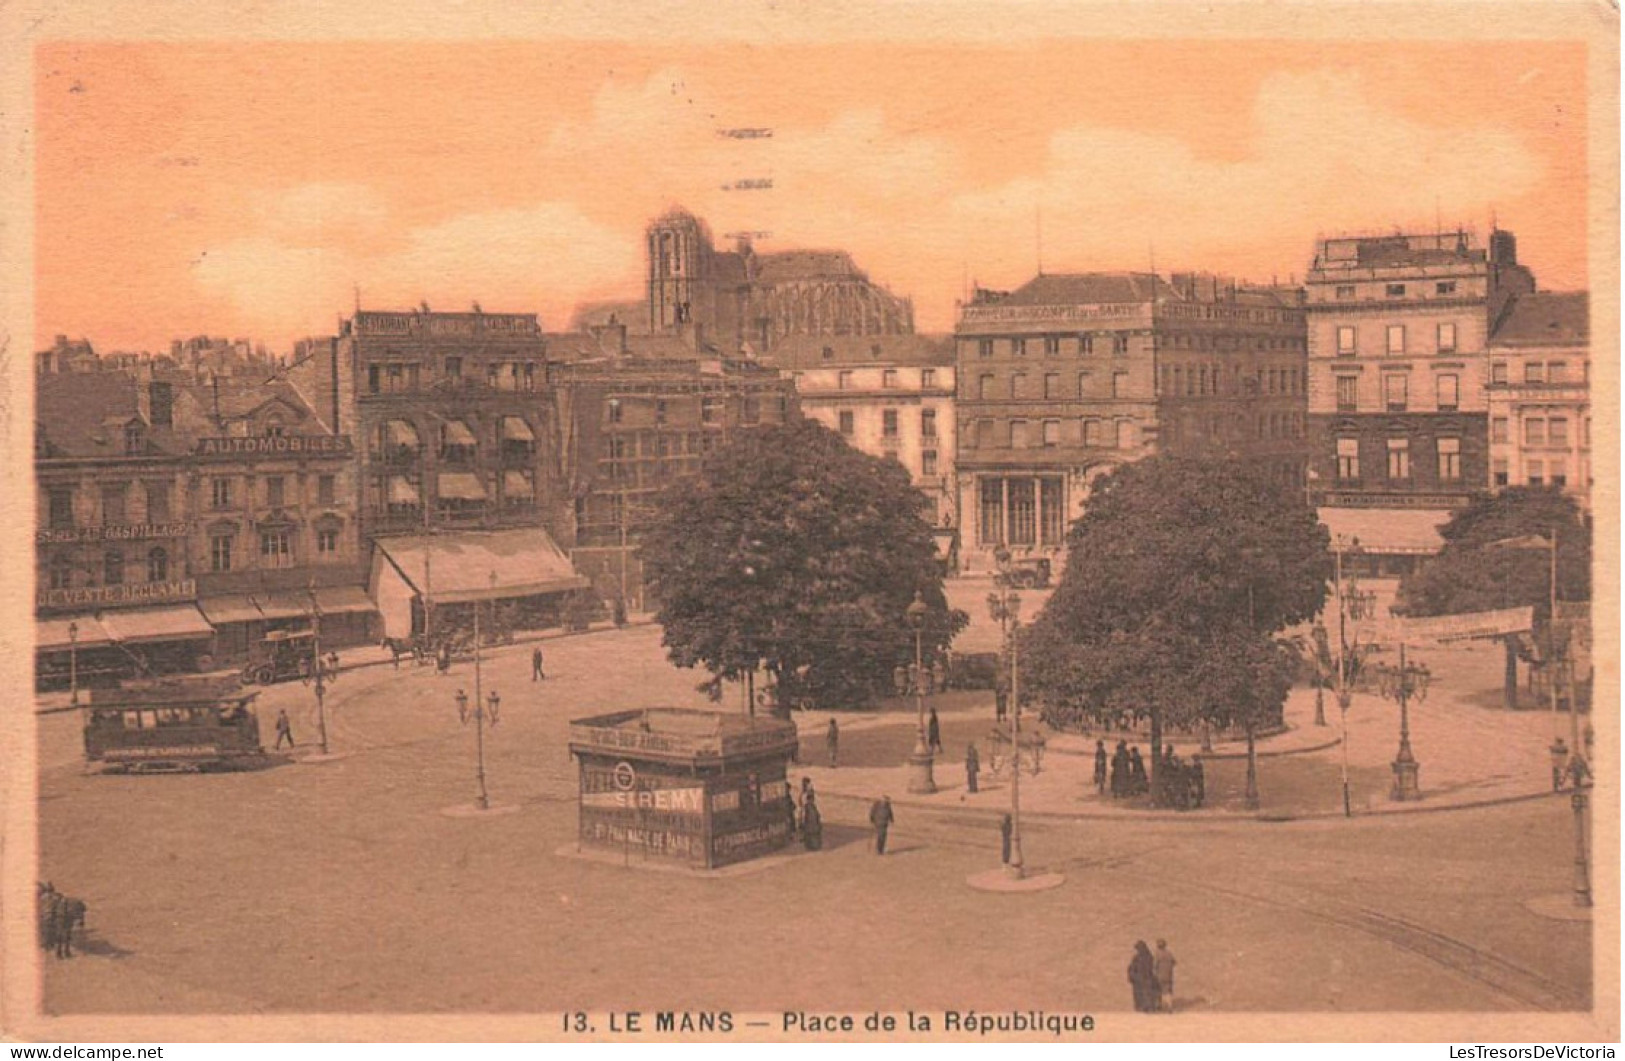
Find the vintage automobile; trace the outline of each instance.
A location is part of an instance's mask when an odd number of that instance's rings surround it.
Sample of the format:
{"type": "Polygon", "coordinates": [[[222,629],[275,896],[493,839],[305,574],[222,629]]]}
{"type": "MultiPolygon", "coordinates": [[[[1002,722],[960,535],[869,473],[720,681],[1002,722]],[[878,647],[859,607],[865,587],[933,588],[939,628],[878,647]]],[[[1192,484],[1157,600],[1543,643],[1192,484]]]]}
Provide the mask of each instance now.
{"type": "Polygon", "coordinates": [[[1049,558],[1039,557],[1024,557],[1011,560],[1009,566],[1008,582],[1011,587],[1033,589],[1047,588],[1051,581],[1051,564],[1049,558]]]}
{"type": "Polygon", "coordinates": [[[270,685],[285,680],[310,676],[316,650],[316,640],[313,632],[308,630],[274,631],[267,634],[251,653],[251,659],[242,672],[242,681],[246,684],[270,685]]]}
{"type": "Polygon", "coordinates": [[[94,689],[90,705],[83,708],[85,757],[90,766],[104,772],[168,773],[240,768],[265,760],[256,716],[250,705],[257,693],[244,693],[234,679],[164,679],[113,690],[94,689]]]}

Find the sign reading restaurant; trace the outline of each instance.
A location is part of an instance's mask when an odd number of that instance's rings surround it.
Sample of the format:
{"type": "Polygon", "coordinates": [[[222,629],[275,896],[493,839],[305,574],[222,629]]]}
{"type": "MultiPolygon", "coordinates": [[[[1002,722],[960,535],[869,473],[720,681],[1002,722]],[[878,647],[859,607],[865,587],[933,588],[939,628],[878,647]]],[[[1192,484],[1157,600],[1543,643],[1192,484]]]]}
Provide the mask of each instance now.
{"type": "Polygon", "coordinates": [[[196,580],[186,579],[62,589],[39,590],[36,594],[36,608],[48,608],[95,607],[194,599],[196,595],[196,580]]]}
{"type": "Polygon", "coordinates": [[[262,456],[348,457],[353,452],[350,437],[342,435],[315,435],[310,436],[242,437],[214,437],[198,439],[193,452],[194,457],[224,459],[262,456]]]}
{"type": "Polygon", "coordinates": [[[54,544],[184,537],[192,531],[192,524],[185,521],[165,523],[145,524],[101,525],[40,530],[36,532],[36,544],[54,544]]]}

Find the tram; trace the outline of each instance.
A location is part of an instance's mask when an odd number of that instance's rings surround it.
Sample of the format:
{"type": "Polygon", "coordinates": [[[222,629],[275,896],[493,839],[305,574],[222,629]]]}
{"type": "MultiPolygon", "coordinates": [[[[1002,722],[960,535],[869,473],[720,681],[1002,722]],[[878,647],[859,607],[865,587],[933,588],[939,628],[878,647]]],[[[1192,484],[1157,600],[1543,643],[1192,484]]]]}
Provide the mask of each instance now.
{"type": "Polygon", "coordinates": [[[205,679],[171,679],[113,690],[93,690],[90,704],[83,708],[85,757],[90,766],[104,772],[140,773],[183,772],[242,768],[262,762],[265,757],[257,717],[250,705],[258,693],[243,693],[235,680],[205,679]]]}

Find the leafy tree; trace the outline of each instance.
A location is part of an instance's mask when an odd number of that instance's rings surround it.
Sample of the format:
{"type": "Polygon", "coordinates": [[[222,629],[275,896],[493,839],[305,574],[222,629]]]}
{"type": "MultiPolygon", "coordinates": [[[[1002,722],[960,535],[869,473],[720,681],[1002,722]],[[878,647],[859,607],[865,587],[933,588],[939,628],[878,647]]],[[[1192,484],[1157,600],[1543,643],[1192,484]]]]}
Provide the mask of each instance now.
{"type": "Polygon", "coordinates": [[[1327,534],[1297,489],[1282,484],[1250,464],[1227,458],[1157,456],[1121,468],[1097,481],[1088,508],[1069,533],[1067,567],[1054,595],[1022,640],[1028,689],[1053,723],[1124,718],[1149,721],[1152,746],[1160,748],[1164,725],[1240,725],[1250,732],[1280,718],[1293,664],[1291,653],[1275,641],[1275,633],[1317,615],[1325,600],[1331,561],[1327,534]]]}
{"type": "Polygon", "coordinates": [[[809,701],[841,708],[869,702],[877,689],[889,687],[893,668],[914,659],[914,634],[905,613],[919,592],[929,610],[922,626],[927,660],[942,652],[969,617],[947,607],[930,524],[922,517],[924,501],[901,464],[863,454],[814,421],[744,429],[707,458],[697,476],[674,487],[661,499],[639,552],[659,605],[657,616],[671,660],[681,667],[703,666],[716,682],[739,679],[765,667],[776,684],[780,705],[809,701]]]}
{"type": "MultiPolygon", "coordinates": [[[[1538,537],[1549,541],[1555,527],[1558,540],[1557,589],[1559,600],[1590,600],[1591,587],[1591,526],[1574,500],[1553,487],[1514,487],[1495,495],[1475,498],[1439,530],[1444,544],[1438,556],[1401,581],[1396,611],[1410,616],[1431,616],[1533,606],[1537,641],[1544,643],[1549,633],[1551,587],[1550,554],[1545,548],[1511,547],[1503,544],[1538,537]]],[[[1503,638],[1506,649],[1505,703],[1509,707],[1516,707],[1518,638],[1503,638]]]]}

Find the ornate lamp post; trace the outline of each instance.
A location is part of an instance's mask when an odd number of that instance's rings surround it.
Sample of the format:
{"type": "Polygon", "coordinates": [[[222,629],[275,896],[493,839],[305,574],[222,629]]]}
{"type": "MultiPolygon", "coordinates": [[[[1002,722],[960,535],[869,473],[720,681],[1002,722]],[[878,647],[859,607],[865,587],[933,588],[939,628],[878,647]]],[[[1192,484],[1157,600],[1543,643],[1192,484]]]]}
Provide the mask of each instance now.
{"type": "Polygon", "coordinates": [[[1391,794],[1392,800],[1405,801],[1419,798],[1418,778],[1419,766],[1411,750],[1408,726],[1408,706],[1412,698],[1419,702],[1425,699],[1431,676],[1426,665],[1406,663],[1405,646],[1401,643],[1398,667],[1383,665],[1376,668],[1383,698],[1397,701],[1401,709],[1400,743],[1396,758],[1391,765],[1394,773],[1394,784],[1391,794]]]}
{"type": "Polygon", "coordinates": [[[309,591],[311,620],[313,637],[312,641],[314,689],[318,710],[318,725],[320,754],[325,757],[329,754],[328,738],[325,717],[325,699],[326,677],[321,648],[320,632],[322,615],[317,601],[314,586],[309,591]]]}
{"type": "Polygon", "coordinates": [[[999,591],[988,598],[991,617],[1000,623],[1004,636],[1010,664],[1010,703],[1012,755],[1011,817],[1012,821],[1010,860],[1006,868],[1008,875],[1018,880],[1023,878],[1025,874],[1021,843],[1020,784],[1020,712],[1019,675],[1017,654],[1020,606],[1021,602],[1019,595],[1010,591],[1010,553],[1002,544],[994,553],[999,572],[997,579],[999,591]]]}
{"type": "Polygon", "coordinates": [[[1352,810],[1349,775],[1349,737],[1347,719],[1353,696],[1353,681],[1360,658],[1358,653],[1351,653],[1346,628],[1347,611],[1344,598],[1342,570],[1344,553],[1359,553],[1359,538],[1346,539],[1339,534],[1333,543],[1334,557],[1334,584],[1338,611],[1339,641],[1336,663],[1336,686],[1335,691],[1340,713],[1341,744],[1341,780],[1345,817],[1352,817],[1352,810]]]}
{"type": "Polygon", "coordinates": [[[77,644],[79,629],[76,621],[70,621],[68,628],[68,634],[70,642],[70,706],[79,706],[79,697],[77,679],[77,644]]]}
{"type": "Polygon", "coordinates": [[[1574,791],[1571,798],[1575,819],[1574,903],[1576,907],[1589,908],[1593,905],[1590,882],[1588,846],[1587,842],[1590,778],[1586,770],[1577,771],[1574,791]]]}
{"type": "Polygon", "coordinates": [[[934,755],[928,740],[924,695],[923,628],[929,610],[918,590],[914,600],[906,610],[907,621],[914,631],[916,652],[913,680],[917,705],[917,738],[915,747],[909,758],[910,772],[908,792],[918,794],[930,794],[938,790],[933,777],[934,755]]]}
{"type": "MultiPolygon", "coordinates": [[[[469,696],[460,688],[455,696],[460,722],[466,725],[472,720],[476,729],[477,779],[476,808],[482,811],[490,810],[484,759],[484,728],[487,721],[494,727],[499,720],[500,697],[494,689],[488,697],[482,697],[482,665],[480,615],[480,602],[476,600],[473,604],[474,612],[474,670],[475,688],[471,708],[469,696]]],[[[496,584],[496,573],[492,571],[489,576],[492,586],[496,584]]]]}

